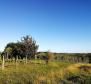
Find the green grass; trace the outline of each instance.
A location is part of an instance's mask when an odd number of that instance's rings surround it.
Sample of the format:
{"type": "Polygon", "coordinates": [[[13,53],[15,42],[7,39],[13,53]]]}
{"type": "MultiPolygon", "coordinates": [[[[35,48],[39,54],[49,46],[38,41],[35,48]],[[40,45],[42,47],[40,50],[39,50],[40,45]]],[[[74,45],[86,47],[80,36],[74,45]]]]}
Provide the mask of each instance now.
{"type": "MultiPolygon", "coordinates": [[[[83,81],[87,79],[85,78],[88,78],[88,82],[87,80],[88,84],[90,84],[91,82],[89,81],[91,77],[91,75],[90,77],[91,73],[89,69],[88,72],[87,72],[83,70],[81,71],[78,67],[77,65],[82,66],[82,64],[78,64],[67,62],[60,62],[56,61],[52,62],[48,62],[50,63],[46,65],[45,61],[41,60],[33,60],[27,63],[27,64],[21,61],[22,62],[18,62],[16,65],[14,62],[6,62],[5,67],[5,68],[2,72],[2,69],[0,69],[0,84],[64,84],[62,83],[67,84],[72,84],[74,83],[71,83],[75,81],[71,81],[74,79],[70,80],[67,80],[71,77],[78,75],[83,81]],[[77,68],[77,70],[75,69],[73,68],[77,68]],[[71,70],[69,69],[73,69],[73,71],[71,70]],[[83,76],[82,74],[83,72],[83,76]]],[[[79,84],[81,82],[80,79],[78,83],[75,84],[79,84]]],[[[87,66],[91,66],[91,65],[83,64],[87,66]]]]}

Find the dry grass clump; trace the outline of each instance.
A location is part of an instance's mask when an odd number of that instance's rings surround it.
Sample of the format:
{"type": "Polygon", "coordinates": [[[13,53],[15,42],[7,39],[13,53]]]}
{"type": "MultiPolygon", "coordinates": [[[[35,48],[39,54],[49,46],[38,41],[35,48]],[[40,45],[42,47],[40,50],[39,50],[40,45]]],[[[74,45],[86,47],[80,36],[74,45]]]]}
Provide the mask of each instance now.
{"type": "Polygon", "coordinates": [[[69,72],[73,72],[73,73],[77,72],[81,71],[79,70],[91,72],[91,64],[87,64],[77,63],[78,64],[74,64],[72,65],[67,67],[66,70],[69,72]]]}

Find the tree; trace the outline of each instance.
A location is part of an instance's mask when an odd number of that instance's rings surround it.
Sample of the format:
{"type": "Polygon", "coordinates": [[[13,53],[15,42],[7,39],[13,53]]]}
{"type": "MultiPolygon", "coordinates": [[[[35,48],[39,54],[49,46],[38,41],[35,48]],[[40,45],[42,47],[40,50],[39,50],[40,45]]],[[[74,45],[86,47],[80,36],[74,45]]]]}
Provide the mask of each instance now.
{"type": "Polygon", "coordinates": [[[54,56],[52,52],[48,51],[47,50],[46,57],[46,64],[48,64],[50,60],[53,60],[54,56]]]}
{"type": "Polygon", "coordinates": [[[7,61],[10,57],[11,59],[12,48],[11,47],[7,47],[7,49],[6,47],[4,51],[6,52],[7,61]]]}
{"type": "Polygon", "coordinates": [[[86,58],[87,56],[89,60],[89,63],[91,63],[91,53],[86,54],[86,58]]]}
{"type": "Polygon", "coordinates": [[[35,58],[36,52],[37,54],[38,46],[37,44],[36,46],[36,41],[31,37],[27,35],[27,36],[21,38],[21,42],[20,43],[25,46],[25,50],[26,58],[26,64],[27,62],[28,57],[30,59],[31,58],[35,58]]]}
{"type": "Polygon", "coordinates": [[[20,58],[23,59],[25,55],[24,51],[25,53],[25,49],[23,45],[17,42],[18,43],[8,43],[6,47],[5,48],[4,52],[8,52],[9,56],[9,58],[13,58],[14,56],[15,59],[15,63],[19,57],[20,58]]]}
{"type": "Polygon", "coordinates": [[[36,53],[38,49],[38,45],[36,45],[36,41],[31,37],[27,35],[27,36],[21,38],[21,41],[19,41],[15,43],[8,43],[5,48],[4,52],[7,53],[7,57],[10,56],[8,57],[13,58],[14,56],[15,60],[16,62],[19,57],[19,59],[23,59],[25,56],[26,60],[26,64],[27,63],[27,59],[34,58],[35,58],[36,53]]]}
{"type": "Polygon", "coordinates": [[[46,52],[38,52],[37,54],[37,58],[43,60],[45,60],[46,56],[46,52]]]}

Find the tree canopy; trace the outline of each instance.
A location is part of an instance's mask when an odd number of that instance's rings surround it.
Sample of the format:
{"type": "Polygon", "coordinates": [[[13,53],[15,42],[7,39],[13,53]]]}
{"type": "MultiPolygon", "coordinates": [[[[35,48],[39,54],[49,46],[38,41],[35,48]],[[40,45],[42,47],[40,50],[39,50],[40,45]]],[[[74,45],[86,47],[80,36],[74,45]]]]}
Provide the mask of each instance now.
{"type": "Polygon", "coordinates": [[[18,55],[18,58],[21,58],[22,59],[27,56],[27,58],[33,58],[35,55],[38,49],[38,45],[37,45],[35,40],[31,37],[27,35],[27,36],[22,37],[21,40],[15,43],[8,43],[5,48],[4,51],[4,52],[8,53],[8,54],[10,58],[14,57],[16,59],[18,55]]]}

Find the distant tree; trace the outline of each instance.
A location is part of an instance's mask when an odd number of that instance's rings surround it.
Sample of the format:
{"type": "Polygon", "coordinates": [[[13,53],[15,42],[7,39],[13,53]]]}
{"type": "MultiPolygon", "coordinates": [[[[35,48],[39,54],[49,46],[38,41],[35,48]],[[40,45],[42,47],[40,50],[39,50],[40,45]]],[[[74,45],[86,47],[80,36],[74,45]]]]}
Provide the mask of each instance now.
{"type": "Polygon", "coordinates": [[[50,63],[48,62],[52,60],[53,60],[54,56],[52,52],[48,51],[47,50],[46,57],[46,64],[50,63]]]}
{"type": "Polygon", "coordinates": [[[37,54],[38,46],[39,45],[37,45],[35,40],[31,37],[27,35],[27,36],[21,38],[21,42],[20,43],[25,46],[25,50],[26,58],[26,64],[27,62],[28,57],[30,59],[31,58],[35,58],[36,52],[37,54]]]}
{"type": "Polygon", "coordinates": [[[45,60],[46,56],[46,52],[38,52],[37,54],[37,58],[43,60],[45,60]]]}
{"type": "Polygon", "coordinates": [[[87,56],[89,60],[89,63],[91,63],[91,53],[86,54],[86,58],[87,56]]]}

